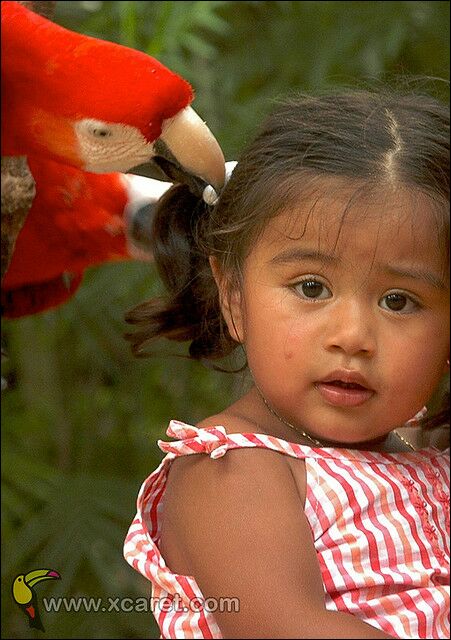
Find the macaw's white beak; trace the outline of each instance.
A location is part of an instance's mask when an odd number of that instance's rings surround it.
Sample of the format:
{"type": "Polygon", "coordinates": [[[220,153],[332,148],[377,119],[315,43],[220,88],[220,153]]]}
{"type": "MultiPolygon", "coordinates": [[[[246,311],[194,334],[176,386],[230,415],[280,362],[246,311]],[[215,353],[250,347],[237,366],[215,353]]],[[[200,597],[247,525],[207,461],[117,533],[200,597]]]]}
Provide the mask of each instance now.
{"type": "Polygon", "coordinates": [[[184,170],[193,175],[199,177],[208,184],[210,184],[218,191],[223,187],[225,180],[225,160],[221,148],[208,127],[192,108],[188,106],[173,117],[164,121],[160,138],[184,170]]]}

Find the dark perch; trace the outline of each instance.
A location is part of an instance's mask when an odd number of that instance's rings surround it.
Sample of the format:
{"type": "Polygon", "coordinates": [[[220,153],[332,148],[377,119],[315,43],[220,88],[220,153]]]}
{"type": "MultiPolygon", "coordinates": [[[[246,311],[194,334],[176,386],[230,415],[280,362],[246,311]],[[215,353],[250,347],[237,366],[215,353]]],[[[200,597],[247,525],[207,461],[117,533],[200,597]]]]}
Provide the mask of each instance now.
{"type": "MultiPolygon", "coordinates": [[[[8,269],[13,253],[17,237],[23,225],[35,195],[35,185],[33,177],[29,169],[26,157],[22,156],[15,157],[2,157],[1,166],[1,185],[2,189],[1,202],[1,279],[8,269]]],[[[37,0],[20,2],[26,7],[47,18],[53,18],[56,1],[37,0]]]]}

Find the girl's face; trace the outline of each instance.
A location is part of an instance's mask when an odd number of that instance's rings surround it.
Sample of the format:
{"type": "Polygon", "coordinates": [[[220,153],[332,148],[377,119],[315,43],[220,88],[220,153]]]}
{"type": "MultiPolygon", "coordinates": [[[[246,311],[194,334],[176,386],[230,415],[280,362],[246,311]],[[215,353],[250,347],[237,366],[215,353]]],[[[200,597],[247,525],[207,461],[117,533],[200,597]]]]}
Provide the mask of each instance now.
{"type": "Polygon", "coordinates": [[[449,280],[444,277],[444,258],[440,252],[434,215],[430,204],[425,197],[399,193],[391,199],[353,205],[343,218],[345,199],[322,197],[320,201],[300,204],[298,209],[284,212],[271,220],[245,260],[242,291],[233,296],[230,309],[225,313],[232,335],[243,343],[255,383],[271,406],[286,420],[320,439],[352,443],[378,438],[410,419],[430,398],[444,372],[449,354],[449,280]]]}

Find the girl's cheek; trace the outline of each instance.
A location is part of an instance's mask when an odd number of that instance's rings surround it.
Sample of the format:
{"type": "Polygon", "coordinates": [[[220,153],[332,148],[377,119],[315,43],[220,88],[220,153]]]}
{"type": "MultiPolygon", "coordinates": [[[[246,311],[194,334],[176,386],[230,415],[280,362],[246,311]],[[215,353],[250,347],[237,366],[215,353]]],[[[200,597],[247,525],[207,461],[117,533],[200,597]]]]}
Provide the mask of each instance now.
{"type": "Polygon", "coordinates": [[[324,336],[324,330],[321,330],[317,322],[310,323],[308,319],[304,318],[298,321],[291,322],[285,327],[284,338],[284,354],[286,359],[289,360],[293,358],[297,355],[301,355],[321,347],[321,336],[324,336]]]}

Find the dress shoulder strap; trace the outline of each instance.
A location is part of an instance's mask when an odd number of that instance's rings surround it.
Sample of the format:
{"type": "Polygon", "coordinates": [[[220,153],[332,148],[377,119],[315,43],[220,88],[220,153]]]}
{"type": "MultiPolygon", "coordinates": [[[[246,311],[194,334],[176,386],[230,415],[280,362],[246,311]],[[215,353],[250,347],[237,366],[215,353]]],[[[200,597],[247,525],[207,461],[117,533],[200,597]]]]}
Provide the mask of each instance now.
{"type": "Polygon", "coordinates": [[[214,459],[222,457],[229,449],[250,448],[262,448],[269,449],[298,458],[304,458],[311,451],[310,447],[295,444],[266,434],[256,433],[236,433],[228,434],[224,426],[220,425],[207,428],[198,428],[172,419],[166,433],[170,437],[179,439],[174,442],[158,441],[159,448],[171,458],[186,455],[204,453],[214,459]]]}
{"type": "Polygon", "coordinates": [[[426,462],[430,464],[435,464],[432,460],[439,460],[445,457],[448,461],[449,454],[432,447],[415,451],[392,453],[330,447],[313,447],[306,445],[294,443],[264,433],[227,433],[225,427],[221,425],[205,428],[200,428],[175,420],[171,420],[166,433],[169,437],[176,438],[176,441],[168,442],[159,439],[157,443],[161,450],[167,454],[165,460],[170,460],[178,456],[197,454],[206,454],[214,459],[222,457],[229,450],[244,448],[264,448],[285,454],[298,459],[314,458],[320,460],[334,459],[339,460],[356,461],[360,463],[381,464],[410,464],[414,462],[426,462]]]}

